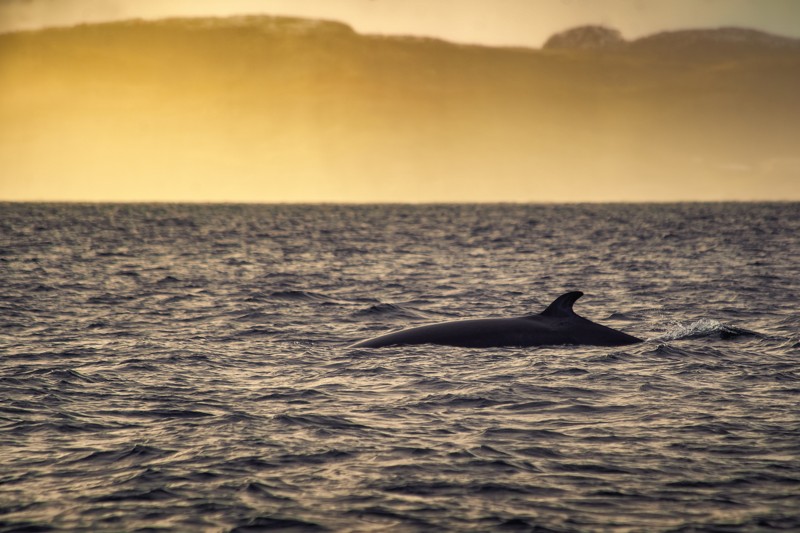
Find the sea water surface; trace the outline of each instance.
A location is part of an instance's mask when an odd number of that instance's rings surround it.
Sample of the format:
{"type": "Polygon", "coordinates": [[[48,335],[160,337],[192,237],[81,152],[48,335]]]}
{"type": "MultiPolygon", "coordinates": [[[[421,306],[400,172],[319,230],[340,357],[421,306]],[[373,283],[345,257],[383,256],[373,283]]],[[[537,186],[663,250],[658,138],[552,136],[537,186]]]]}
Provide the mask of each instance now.
{"type": "Polygon", "coordinates": [[[304,206],[298,205],[104,205],[0,204],[0,531],[739,531],[800,530],[800,203],[769,204],[304,206]],[[644,344],[616,348],[577,346],[475,349],[433,346],[348,350],[351,342],[406,326],[462,318],[515,316],[537,312],[570,289],[587,293],[574,307],[582,316],[646,339],[644,344]]]}

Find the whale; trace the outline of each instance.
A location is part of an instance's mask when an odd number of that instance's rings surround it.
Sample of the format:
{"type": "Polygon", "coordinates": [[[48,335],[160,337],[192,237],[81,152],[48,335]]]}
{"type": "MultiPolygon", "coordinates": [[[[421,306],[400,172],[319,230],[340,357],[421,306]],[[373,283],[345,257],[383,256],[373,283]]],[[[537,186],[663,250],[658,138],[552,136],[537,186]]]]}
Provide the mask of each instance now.
{"type": "Polygon", "coordinates": [[[541,313],[509,318],[491,318],[458,320],[409,328],[353,343],[349,348],[380,348],[384,347],[428,344],[472,348],[505,347],[520,347],[562,345],[620,346],[644,342],[643,340],[620,331],[593,322],[576,314],[572,306],[584,293],[579,290],[560,295],[541,313]]]}

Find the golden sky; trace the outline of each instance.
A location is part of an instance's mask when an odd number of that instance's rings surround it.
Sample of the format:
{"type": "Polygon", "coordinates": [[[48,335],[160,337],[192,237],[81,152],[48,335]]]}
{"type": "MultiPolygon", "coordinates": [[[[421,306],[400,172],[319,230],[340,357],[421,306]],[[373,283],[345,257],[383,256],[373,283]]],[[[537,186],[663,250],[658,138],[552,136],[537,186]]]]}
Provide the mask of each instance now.
{"type": "MultiPolygon", "coordinates": [[[[220,28],[200,38],[176,24],[165,28],[170,38],[153,39],[151,33],[114,26],[107,35],[74,29],[72,41],[60,35],[0,39],[0,201],[115,201],[350,202],[800,200],[800,148],[797,144],[800,107],[797,54],[762,63],[732,59],[687,65],[673,72],[638,58],[621,61],[508,50],[485,54],[473,48],[337,34],[321,50],[300,39],[287,48],[265,43],[244,28],[220,28]]],[[[432,36],[452,42],[539,47],[554,32],[584,24],[601,24],[619,29],[628,40],[668,29],[743,26],[800,38],[800,2],[793,0],[223,0],[6,0],[0,3],[0,32],[126,20],[261,14],[320,18],[345,22],[360,34],[432,36]]]]}

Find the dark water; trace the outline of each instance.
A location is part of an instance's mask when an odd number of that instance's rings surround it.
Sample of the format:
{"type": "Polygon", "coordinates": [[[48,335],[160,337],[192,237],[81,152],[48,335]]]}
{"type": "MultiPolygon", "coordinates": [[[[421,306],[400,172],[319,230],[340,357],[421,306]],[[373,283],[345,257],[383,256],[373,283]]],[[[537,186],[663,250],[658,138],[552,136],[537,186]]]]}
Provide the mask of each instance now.
{"type": "Polygon", "coordinates": [[[800,529],[800,204],[398,206],[1,205],[0,531],[121,531],[165,529],[187,531],[755,531],[800,529]],[[619,348],[571,347],[471,349],[430,346],[348,351],[349,342],[403,326],[466,317],[522,315],[540,310],[562,292],[578,289],[587,293],[575,307],[584,316],[648,340],[645,344],[619,348]]]}

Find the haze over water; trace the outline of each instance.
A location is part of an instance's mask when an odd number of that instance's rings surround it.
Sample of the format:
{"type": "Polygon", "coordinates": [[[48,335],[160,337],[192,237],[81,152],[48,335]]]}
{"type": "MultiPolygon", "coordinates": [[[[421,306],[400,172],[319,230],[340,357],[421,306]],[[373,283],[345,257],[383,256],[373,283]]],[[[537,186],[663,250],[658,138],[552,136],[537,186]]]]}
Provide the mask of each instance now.
{"type": "Polygon", "coordinates": [[[0,528],[4,531],[113,531],[156,528],[220,531],[504,531],[763,531],[800,529],[800,361],[798,300],[800,204],[354,206],[0,204],[0,391],[0,528]],[[620,348],[577,347],[467,349],[428,346],[348,351],[349,342],[412,324],[486,316],[516,316],[540,311],[562,292],[579,289],[587,293],[575,306],[578,314],[648,340],[643,344],[620,348]]]}
{"type": "Polygon", "coordinates": [[[547,41],[543,49],[504,48],[458,44],[431,39],[361,34],[339,22],[260,16],[114,22],[0,35],[0,199],[20,201],[405,202],[568,202],[726,200],[800,200],[800,100],[800,39],[739,28],[686,30],[628,38],[612,28],[582,28],[547,41]]]}

